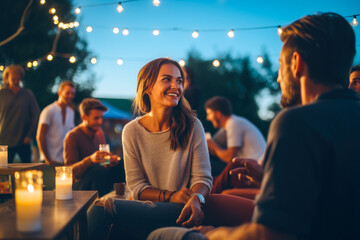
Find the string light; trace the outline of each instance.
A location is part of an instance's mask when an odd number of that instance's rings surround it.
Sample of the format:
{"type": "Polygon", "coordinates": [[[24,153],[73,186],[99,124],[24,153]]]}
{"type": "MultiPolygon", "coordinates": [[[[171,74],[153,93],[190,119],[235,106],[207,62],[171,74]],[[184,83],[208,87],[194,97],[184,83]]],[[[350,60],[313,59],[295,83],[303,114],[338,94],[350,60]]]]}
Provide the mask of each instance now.
{"type": "Polygon", "coordinates": [[[277,29],[278,36],[279,35],[281,35],[282,31],[282,29],[280,25],[279,25],[277,29]]]}
{"type": "Polygon", "coordinates": [[[356,18],[356,15],[354,15],[354,17],[352,21],[352,24],[355,26],[359,25],[358,24],[358,22],[356,18]]]}
{"type": "Polygon", "coordinates": [[[77,7],[75,10],[75,12],[76,14],[80,14],[81,12],[81,7],[77,7]]]}
{"type": "Polygon", "coordinates": [[[48,61],[52,61],[53,60],[53,56],[50,54],[48,54],[46,58],[48,61]]]}
{"type": "Polygon", "coordinates": [[[79,22],[75,21],[74,24],[75,27],[78,27],[79,26],[79,22]]]}
{"type": "Polygon", "coordinates": [[[121,66],[123,63],[123,61],[120,57],[117,61],[117,64],[121,66]]]}
{"type": "Polygon", "coordinates": [[[158,6],[160,5],[160,0],[153,0],[153,5],[157,7],[158,6]]]}
{"type": "Polygon", "coordinates": [[[262,64],[264,61],[262,57],[260,56],[258,56],[256,61],[260,64],[262,64]]]}
{"type": "Polygon", "coordinates": [[[50,14],[55,14],[56,13],[56,9],[55,8],[51,8],[49,11],[50,14]]]}
{"type": "Polygon", "coordinates": [[[69,22],[69,27],[72,28],[74,27],[74,23],[72,21],[70,24],[69,22]]]}
{"type": "Polygon", "coordinates": [[[119,28],[118,27],[114,27],[113,29],[113,33],[116,34],[120,33],[119,32],[119,28]]]}
{"type": "Polygon", "coordinates": [[[32,65],[34,66],[32,67],[37,67],[38,65],[38,61],[34,60],[36,61],[33,61],[32,65]]]}
{"type": "Polygon", "coordinates": [[[60,22],[58,20],[54,20],[54,24],[56,25],[60,22]]]}
{"type": "Polygon", "coordinates": [[[87,26],[86,31],[88,32],[92,32],[92,30],[93,30],[91,26],[87,26]]]}
{"type": "Polygon", "coordinates": [[[3,71],[4,70],[4,66],[2,64],[0,67],[0,71],[3,71]]]}
{"type": "Polygon", "coordinates": [[[129,35],[129,31],[126,27],[124,30],[123,28],[122,34],[125,36],[129,35]]]}
{"type": "Polygon", "coordinates": [[[227,34],[229,38],[233,38],[235,35],[234,34],[234,30],[232,30],[234,29],[230,30],[227,34]]]}
{"type": "Polygon", "coordinates": [[[70,64],[71,63],[75,63],[76,61],[76,60],[75,56],[71,56],[69,59],[70,64]]]}
{"type": "Polygon", "coordinates": [[[220,65],[220,64],[219,60],[215,59],[212,63],[213,66],[215,67],[219,67],[220,65]]]}
{"type": "Polygon", "coordinates": [[[31,68],[32,66],[32,62],[28,62],[27,65],[28,68],[31,68]]]}
{"type": "Polygon", "coordinates": [[[199,32],[197,30],[192,33],[192,37],[196,39],[197,38],[199,37],[199,32]]]}
{"type": "Polygon", "coordinates": [[[97,62],[97,58],[93,57],[93,59],[92,57],[90,61],[92,64],[96,64],[97,62]]]}
{"type": "Polygon", "coordinates": [[[44,0],[40,0],[40,4],[43,5],[47,2],[44,0]]]}
{"type": "Polygon", "coordinates": [[[120,14],[124,9],[121,4],[121,3],[120,1],[116,9],[120,14]]]}
{"type": "Polygon", "coordinates": [[[158,36],[160,32],[158,31],[160,30],[155,30],[157,29],[153,30],[153,34],[154,36],[158,36]]]}
{"type": "Polygon", "coordinates": [[[54,15],[53,18],[54,21],[58,21],[59,19],[57,15],[54,15]]]}
{"type": "Polygon", "coordinates": [[[186,63],[185,62],[182,58],[179,62],[179,65],[182,67],[184,67],[186,63]]]}

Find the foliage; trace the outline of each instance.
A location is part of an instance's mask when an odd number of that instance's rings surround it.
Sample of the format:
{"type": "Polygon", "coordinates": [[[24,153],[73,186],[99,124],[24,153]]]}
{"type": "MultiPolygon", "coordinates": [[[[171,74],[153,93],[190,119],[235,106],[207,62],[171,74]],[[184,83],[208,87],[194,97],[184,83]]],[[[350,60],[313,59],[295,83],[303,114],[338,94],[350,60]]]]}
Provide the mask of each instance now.
{"type": "MultiPolygon", "coordinates": [[[[211,123],[206,121],[206,114],[203,107],[205,102],[210,98],[217,95],[229,98],[232,104],[234,114],[245,117],[259,127],[266,137],[270,120],[262,120],[258,114],[259,106],[255,98],[264,90],[267,89],[269,93],[269,97],[278,95],[280,90],[279,86],[276,82],[277,73],[272,71],[272,66],[267,54],[264,54],[264,62],[261,69],[256,69],[251,66],[250,57],[232,57],[231,54],[227,54],[223,57],[218,59],[221,63],[220,67],[216,68],[212,65],[212,61],[203,60],[197,52],[191,52],[188,57],[187,66],[192,70],[193,76],[193,80],[197,86],[201,91],[201,107],[198,114],[207,131],[214,132],[211,123]]],[[[280,108],[278,104],[272,104],[268,111],[273,111],[275,115],[280,108]]]]}
{"type": "MultiPolygon", "coordinates": [[[[75,21],[75,16],[71,13],[72,9],[72,0],[48,0],[45,5],[40,5],[40,1],[33,1],[28,14],[25,19],[24,30],[21,34],[6,44],[0,47],[0,65],[7,66],[11,64],[21,64],[26,70],[26,74],[23,83],[25,87],[31,89],[34,93],[41,108],[42,108],[57,98],[52,88],[64,80],[75,80],[78,75],[87,69],[87,64],[90,53],[87,49],[87,44],[84,40],[80,38],[76,29],[61,30],[56,49],[59,56],[55,56],[51,62],[45,59],[46,55],[50,52],[53,47],[54,40],[59,30],[57,26],[52,22],[53,15],[49,14],[50,7],[56,8],[56,14],[61,22],[71,22],[75,21]],[[38,66],[34,68],[26,68],[26,62],[41,59],[38,66]],[[76,56],[76,62],[72,64],[69,61],[68,55],[72,55],[76,56]]],[[[0,19],[2,26],[0,33],[0,41],[4,40],[12,34],[18,29],[21,17],[29,0],[17,0],[15,1],[2,1],[0,12],[0,19]]],[[[93,90],[93,79],[91,79],[77,86],[77,96],[76,100],[81,100],[80,97],[90,97],[93,90]]]]}

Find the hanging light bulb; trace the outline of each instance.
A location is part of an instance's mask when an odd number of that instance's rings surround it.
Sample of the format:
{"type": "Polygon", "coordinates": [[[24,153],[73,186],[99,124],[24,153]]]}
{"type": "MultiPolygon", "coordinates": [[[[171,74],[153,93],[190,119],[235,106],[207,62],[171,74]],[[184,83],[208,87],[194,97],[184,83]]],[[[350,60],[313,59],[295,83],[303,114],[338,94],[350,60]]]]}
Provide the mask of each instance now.
{"type": "Polygon", "coordinates": [[[44,0],[40,0],[40,4],[43,5],[47,2],[44,0]]]}
{"type": "Polygon", "coordinates": [[[74,23],[72,21],[70,24],[69,22],[69,27],[72,28],[74,27],[74,23]]]}
{"type": "Polygon", "coordinates": [[[121,4],[121,3],[120,1],[116,9],[120,14],[124,9],[121,4]]]}
{"type": "Polygon", "coordinates": [[[53,60],[53,56],[50,54],[48,54],[46,58],[47,58],[48,61],[52,61],[53,60]]]}
{"type": "Polygon", "coordinates": [[[92,64],[96,64],[97,62],[97,58],[93,57],[93,59],[92,57],[90,61],[92,64]]]}
{"type": "Polygon", "coordinates": [[[77,7],[75,10],[75,12],[76,14],[80,14],[81,12],[81,7],[77,7]]]}
{"type": "Polygon", "coordinates": [[[58,25],[59,28],[62,28],[64,24],[63,22],[60,22],[58,25]]]}
{"type": "Polygon", "coordinates": [[[359,25],[358,24],[358,22],[356,18],[356,15],[354,15],[354,17],[352,21],[352,24],[355,26],[359,25]]]}
{"type": "Polygon", "coordinates": [[[262,57],[260,56],[258,56],[257,61],[259,64],[262,64],[264,61],[262,57]]]}
{"type": "Polygon", "coordinates": [[[119,65],[122,65],[123,63],[123,61],[120,57],[117,61],[118,66],[119,65]]]}
{"type": "Polygon", "coordinates": [[[76,60],[75,56],[71,56],[69,59],[70,64],[71,63],[75,63],[76,61],[76,60]]]}
{"type": "Polygon", "coordinates": [[[186,63],[185,62],[182,58],[179,62],[179,65],[182,67],[184,67],[186,63]]]}
{"type": "Polygon", "coordinates": [[[55,14],[56,13],[56,9],[55,8],[51,8],[50,10],[49,8],[49,13],[51,14],[55,14]]]}
{"type": "Polygon", "coordinates": [[[153,34],[154,36],[158,36],[160,32],[158,31],[160,30],[155,30],[157,29],[153,30],[153,34]]]}
{"type": "Polygon", "coordinates": [[[32,62],[28,62],[27,65],[28,68],[31,68],[32,66],[32,62]]]}
{"type": "Polygon", "coordinates": [[[0,65],[0,71],[3,71],[4,70],[4,66],[2,65],[0,65]]]}
{"type": "Polygon", "coordinates": [[[74,27],[78,27],[79,26],[79,22],[75,21],[74,23],[74,27]]]}
{"type": "Polygon", "coordinates": [[[153,5],[157,7],[158,6],[160,5],[160,0],[153,0],[153,5]]]}
{"type": "Polygon", "coordinates": [[[32,65],[34,66],[32,67],[37,67],[38,65],[38,61],[34,60],[36,61],[33,61],[32,65]]]}
{"type": "Polygon", "coordinates": [[[235,35],[234,34],[234,30],[232,30],[234,29],[230,30],[227,34],[229,38],[233,38],[235,35]]]}
{"type": "Polygon", "coordinates": [[[282,29],[280,25],[279,24],[277,31],[278,35],[281,35],[282,31],[282,29]]]}
{"type": "Polygon", "coordinates": [[[53,18],[54,21],[58,21],[59,19],[57,15],[54,15],[53,18]]]}
{"type": "Polygon", "coordinates": [[[129,35],[129,31],[126,27],[124,30],[123,28],[122,34],[125,36],[129,35]]]}
{"type": "Polygon", "coordinates": [[[87,26],[86,31],[88,32],[92,32],[92,30],[93,30],[91,26],[87,26]]]}
{"type": "Polygon", "coordinates": [[[215,67],[219,67],[220,65],[220,61],[216,59],[212,62],[212,65],[215,67]]]}
{"type": "Polygon", "coordinates": [[[114,27],[113,29],[113,33],[116,34],[120,33],[119,32],[119,28],[118,27],[114,27]]]}
{"type": "Polygon", "coordinates": [[[199,37],[199,32],[197,30],[192,33],[192,37],[196,39],[197,38],[199,37]]]}

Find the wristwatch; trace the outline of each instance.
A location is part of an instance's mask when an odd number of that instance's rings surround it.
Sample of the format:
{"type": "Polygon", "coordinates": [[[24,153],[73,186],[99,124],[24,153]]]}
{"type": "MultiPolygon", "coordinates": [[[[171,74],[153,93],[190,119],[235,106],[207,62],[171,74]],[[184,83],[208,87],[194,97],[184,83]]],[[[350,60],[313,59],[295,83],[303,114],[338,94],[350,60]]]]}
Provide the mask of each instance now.
{"type": "Polygon", "coordinates": [[[196,198],[198,198],[201,205],[202,207],[205,203],[205,197],[200,193],[195,193],[191,195],[191,197],[196,196],[198,197],[196,198]]]}

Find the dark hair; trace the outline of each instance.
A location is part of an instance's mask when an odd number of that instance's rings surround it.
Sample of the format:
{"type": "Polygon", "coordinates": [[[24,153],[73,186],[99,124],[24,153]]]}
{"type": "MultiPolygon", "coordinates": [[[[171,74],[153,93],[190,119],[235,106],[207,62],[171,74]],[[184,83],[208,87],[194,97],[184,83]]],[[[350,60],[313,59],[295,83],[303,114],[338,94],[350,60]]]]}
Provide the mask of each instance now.
{"type": "MultiPolygon", "coordinates": [[[[133,104],[134,110],[138,112],[140,115],[151,111],[150,99],[148,95],[155,83],[159,73],[161,66],[165,64],[172,64],[180,70],[181,76],[184,80],[184,73],[181,67],[178,62],[172,60],[167,58],[160,58],[152,61],[146,64],[139,72],[137,80],[137,94],[133,104]]],[[[179,145],[182,149],[187,146],[194,123],[193,122],[196,116],[194,112],[192,111],[188,102],[184,97],[181,97],[179,101],[178,105],[173,108],[172,115],[170,121],[170,149],[175,151],[179,145]]]]}
{"type": "Polygon", "coordinates": [[[351,74],[352,72],[359,71],[360,71],[360,65],[356,65],[352,67],[351,66],[350,73],[351,74]]]}
{"type": "Polygon", "coordinates": [[[283,49],[286,58],[286,62],[290,63],[293,52],[298,52],[307,64],[310,78],[316,83],[327,84],[325,85],[339,84],[346,87],[348,82],[349,70],[352,64],[355,53],[355,35],[353,30],[349,23],[341,16],[335,13],[325,13],[306,16],[283,28],[281,35],[281,41],[284,42],[283,49]]]}
{"type": "Polygon", "coordinates": [[[220,96],[216,96],[206,101],[205,105],[205,109],[210,109],[214,111],[218,111],[222,113],[222,114],[226,116],[230,116],[232,113],[232,108],[230,100],[228,98],[220,96]]]}
{"type": "Polygon", "coordinates": [[[5,87],[8,87],[9,83],[8,84],[8,80],[10,73],[18,73],[20,76],[22,81],[23,77],[24,79],[25,73],[24,69],[21,65],[13,64],[14,65],[10,65],[7,67],[5,69],[2,76],[3,76],[3,82],[5,87]]]}
{"type": "Polygon", "coordinates": [[[62,82],[61,82],[58,89],[58,92],[61,92],[64,88],[65,86],[69,86],[73,88],[75,88],[74,82],[67,80],[62,82]]]}
{"type": "Polygon", "coordinates": [[[84,98],[79,107],[81,116],[82,115],[86,115],[87,117],[90,113],[90,111],[94,109],[99,110],[104,112],[108,111],[108,108],[101,103],[100,100],[92,98],[84,98]]]}

